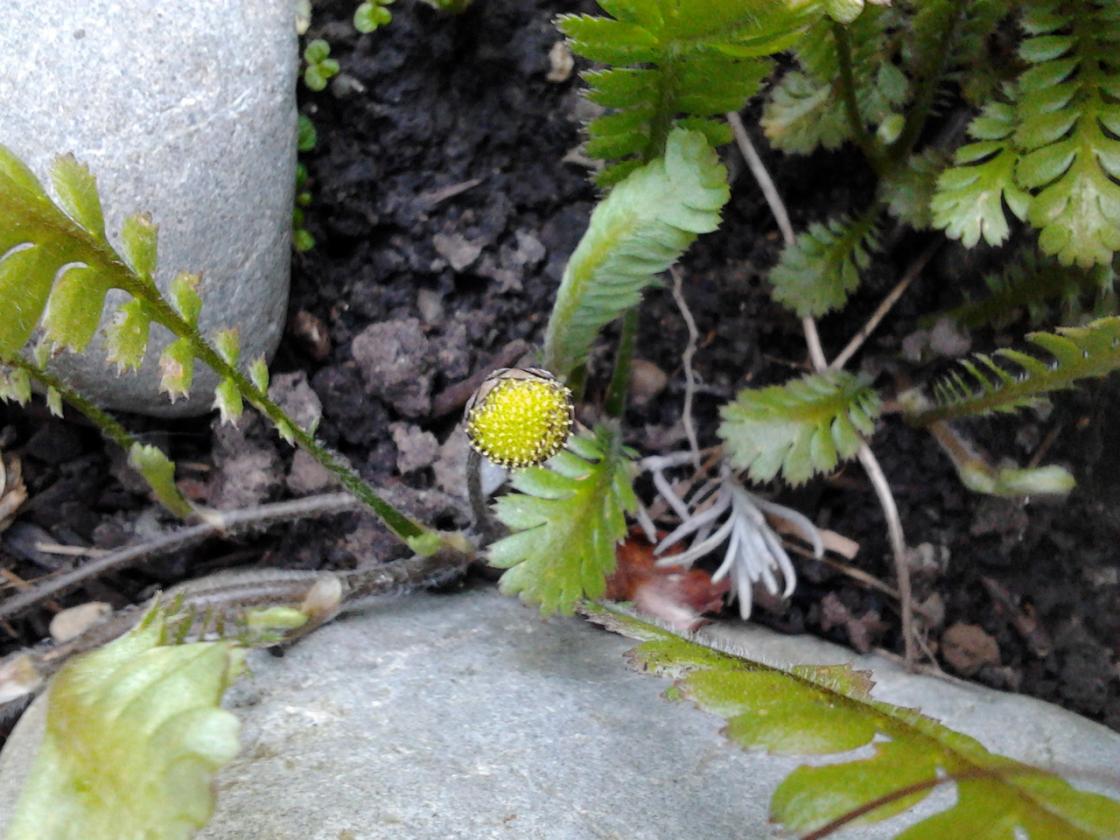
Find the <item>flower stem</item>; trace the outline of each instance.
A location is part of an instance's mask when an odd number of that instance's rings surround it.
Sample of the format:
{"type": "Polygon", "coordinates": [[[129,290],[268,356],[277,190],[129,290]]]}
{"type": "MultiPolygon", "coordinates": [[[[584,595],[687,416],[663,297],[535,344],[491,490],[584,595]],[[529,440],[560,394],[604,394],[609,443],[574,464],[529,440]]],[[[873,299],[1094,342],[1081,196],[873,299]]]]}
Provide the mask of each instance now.
{"type": "Polygon", "coordinates": [[[627,311],[622,320],[622,324],[617,346],[614,366],[606,397],[605,410],[608,416],[616,418],[622,417],[625,412],[631,376],[631,368],[638,325],[640,305],[636,305],[627,311]]]}

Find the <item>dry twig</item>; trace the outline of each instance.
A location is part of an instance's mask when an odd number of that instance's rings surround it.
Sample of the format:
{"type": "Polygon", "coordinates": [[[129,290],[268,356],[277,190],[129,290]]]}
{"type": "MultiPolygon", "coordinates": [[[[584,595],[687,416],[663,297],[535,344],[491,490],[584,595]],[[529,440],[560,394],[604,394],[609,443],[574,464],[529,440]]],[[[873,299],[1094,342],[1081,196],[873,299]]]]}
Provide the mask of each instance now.
{"type": "MultiPolygon", "coordinates": [[[[868,445],[864,443],[857,454],[875,491],[886,519],[900,596],[902,628],[906,663],[912,669],[916,663],[915,632],[908,562],[904,532],[893,494],[877,459],[868,445]]],[[[738,146],[757,181],[783,234],[784,240],[788,246],[795,240],[788,213],[779,193],[752,144],[738,114],[727,114],[738,146]]],[[[806,342],[814,370],[821,373],[829,369],[814,319],[806,317],[801,320],[806,342]]],[[[869,335],[879,321],[875,321],[864,328],[869,335]]],[[[883,308],[883,316],[893,305],[893,300],[883,308]]]]}

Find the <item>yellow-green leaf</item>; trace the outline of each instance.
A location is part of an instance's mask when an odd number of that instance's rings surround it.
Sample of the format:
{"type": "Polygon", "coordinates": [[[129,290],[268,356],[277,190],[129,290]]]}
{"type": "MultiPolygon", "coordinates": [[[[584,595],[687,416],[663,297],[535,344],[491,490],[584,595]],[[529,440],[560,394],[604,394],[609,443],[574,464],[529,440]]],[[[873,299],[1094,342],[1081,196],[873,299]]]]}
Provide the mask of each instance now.
{"type": "Polygon", "coordinates": [[[8,830],[8,840],[186,840],[211,817],[214,800],[211,784],[215,772],[235,756],[239,748],[237,719],[219,706],[222,695],[239,670],[239,653],[227,642],[163,645],[163,618],[158,616],[105,647],[69,662],[55,678],[50,688],[45,735],[8,830]]]}

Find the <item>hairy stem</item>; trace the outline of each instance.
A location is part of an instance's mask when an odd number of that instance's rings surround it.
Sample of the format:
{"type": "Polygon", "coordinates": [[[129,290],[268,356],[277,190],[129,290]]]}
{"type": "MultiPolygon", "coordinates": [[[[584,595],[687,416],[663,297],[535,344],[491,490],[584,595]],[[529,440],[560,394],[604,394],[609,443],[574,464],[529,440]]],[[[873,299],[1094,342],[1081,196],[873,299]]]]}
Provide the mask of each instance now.
{"type": "Polygon", "coordinates": [[[360,503],[349,493],[332,493],[227,512],[210,510],[202,523],[176,529],[146,542],[125,547],[91,560],[71,571],[42,582],[5,600],[0,606],[0,621],[14,618],[50,598],[61,595],[93,578],[135,565],[150,557],[177,551],[215,537],[224,536],[253,528],[262,528],[273,523],[313,516],[327,515],[354,509],[360,503]]]}
{"type": "Polygon", "coordinates": [[[929,43],[923,45],[927,51],[916,63],[922,74],[915,100],[906,118],[903,129],[898,138],[890,148],[889,153],[892,165],[906,159],[919,139],[930,114],[938,86],[941,82],[949,52],[956,40],[955,31],[963,16],[963,3],[957,0],[945,16],[942,29],[938,36],[929,43]]]}
{"type": "Polygon", "coordinates": [[[17,356],[3,360],[4,365],[25,370],[30,377],[43,385],[57,390],[64,401],[70,404],[99,429],[104,436],[128,453],[137,441],[119,422],[76,391],[67,386],[62,380],[26,359],[17,356]]]}
{"type": "Polygon", "coordinates": [[[296,443],[336,477],[343,486],[375,513],[396,536],[407,543],[433,533],[398,510],[380,497],[377,492],[337,455],[296,423],[263,391],[259,389],[239,370],[225,361],[213,346],[205,340],[196,328],[181,318],[164,298],[149,289],[140,295],[147,303],[154,318],[178,337],[189,339],[195,356],[222,377],[232,379],[242,394],[278,428],[289,430],[296,443]]]}
{"type": "Polygon", "coordinates": [[[482,455],[472,448],[468,454],[466,469],[466,476],[469,500],[476,530],[480,533],[481,545],[486,545],[494,541],[498,537],[498,532],[490,513],[482,487],[481,475],[482,467],[482,455]]]}
{"type": "Polygon", "coordinates": [[[857,99],[850,39],[846,28],[841,24],[833,21],[832,29],[836,44],[838,60],[841,74],[840,79],[841,93],[847,119],[855,141],[874,170],[881,178],[884,169],[880,154],[873,139],[867,130],[860,113],[857,99]]]}

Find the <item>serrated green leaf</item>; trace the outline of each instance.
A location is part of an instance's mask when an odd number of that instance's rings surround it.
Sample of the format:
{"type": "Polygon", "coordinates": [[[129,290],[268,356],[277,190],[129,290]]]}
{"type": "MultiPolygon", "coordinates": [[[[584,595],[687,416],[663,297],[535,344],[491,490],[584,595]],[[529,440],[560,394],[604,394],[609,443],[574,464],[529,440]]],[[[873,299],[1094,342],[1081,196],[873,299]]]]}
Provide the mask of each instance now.
{"type": "Polygon", "coordinates": [[[0,400],[7,402],[15,402],[21,405],[25,405],[30,401],[32,392],[30,378],[26,370],[0,365],[0,400]]]}
{"type": "Polygon", "coordinates": [[[187,272],[179,272],[173,279],[169,288],[169,297],[179,315],[192,327],[197,327],[203,303],[198,290],[202,280],[200,275],[187,272]]]}
{"type": "Polygon", "coordinates": [[[998,349],[992,357],[978,355],[961,363],[967,375],[958,373],[943,378],[932,386],[936,402],[932,407],[918,403],[907,410],[907,419],[919,425],[967,416],[976,416],[996,412],[1014,412],[1037,401],[1040,395],[1071,387],[1080,379],[1103,377],[1120,367],[1120,317],[1110,317],[1097,320],[1083,327],[1060,327],[1055,333],[1031,332],[1025,338],[1038,349],[1031,354],[1009,349],[998,349]]]}
{"type": "Polygon", "coordinates": [[[1026,4],[1024,27],[1031,36],[1022,43],[1019,55],[1031,65],[1019,78],[1019,122],[1014,139],[1022,153],[1015,172],[1020,185],[1035,192],[1027,218],[1040,232],[1039,243],[1043,251],[1057,257],[1062,263],[1086,266],[1109,264],[1120,245],[1120,141],[1105,130],[1111,123],[1113,132],[1117,124],[1116,90],[1120,84],[1120,65],[1115,47],[1120,40],[1120,20],[1112,4],[1088,0],[1038,0],[1026,4]]]}
{"type": "Polygon", "coordinates": [[[496,517],[514,532],[490,546],[488,563],[507,570],[501,578],[501,591],[540,606],[541,613],[571,613],[582,598],[597,599],[605,592],[606,578],[615,568],[615,546],[626,534],[625,513],[635,511],[637,503],[630,483],[630,459],[622,448],[617,431],[601,426],[594,438],[574,436],[572,440],[584,456],[562,451],[552,462],[554,468],[530,468],[514,472],[512,480],[515,491],[499,498],[495,506],[496,517]]]}
{"type": "Polygon", "coordinates": [[[568,263],[547,328],[545,340],[545,367],[566,374],[584,361],[599,330],[638,302],[643,291],[655,282],[655,276],[673,264],[698,235],[718,228],[721,209],[729,195],[725,170],[702,134],[675,128],[666,146],[665,155],[633,172],[595,208],[587,230],[568,263]]]}
{"type": "Polygon", "coordinates": [[[188,518],[193,512],[193,508],[179,490],[174,479],[175,464],[159,448],[152,445],[136,443],[128,450],[129,465],[143,477],[160,503],[171,512],[182,518],[188,518]]]}
{"type": "MultiPolygon", "coordinates": [[[[799,68],[788,72],[772,88],[763,109],[761,123],[768,138],[776,148],[790,154],[807,154],[819,147],[834,149],[852,138],[852,128],[838,84],[840,69],[832,19],[821,16],[795,45],[799,68]]],[[[910,80],[891,62],[892,39],[888,37],[889,15],[878,5],[860,9],[845,30],[851,50],[856,106],[864,124],[877,125],[890,118],[905,104],[910,95],[910,80]]]]}
{"type": "Polygon", "coordinates": [[[71,218],[97,239],[104,239],[104,219],[95,181],[88,168],[81,164],[71,155],[64,155],[55,160],[51,169],[52,182],[57,193],[62,207],[71,218]]]}
{"type": "Polygon", "coordinates": [[[809,375],[782,385],[740,391],[735,400],[721,408],[722,421],[719,431],[732,464],[738,469],[748,469],[752,480],[768,481],[780,473],[787,482],[795,485],[803,483],[815,474],[833,470],[840,461],[853,457],[866,437],[871,435],[881,407],[878,395],[866,381],[843,371],[809,375]]]}
{"type": "Polygon", "coordinates": [[[257,356],[251,363],[249,369],[250,380],[257,389],[266,395],[269,387],[269,372],[267,363],[263,356],[257,356]]]}
{"type": "Polygon", "coordinates": [[[227,378],[221,381],[215,389],[215,396],[214,407],[218,409],[221,423],[235,425],[242,415],[244,407],[241,393],[234,380],[227,378]]]}
{"type": "MultiPolygon", "coordinates": [[[[639,165],[661,156],[673,125],[685,125],[687,121],[740,110],[756,91],[771,67],[764,57],[778,52],[793,43],[816,10],[763,0],[697,0],[685,6],[662,0],[644,0],[633,4],[606,2],[599,3],[612,18],[562,14],[556,21],[576,55],[615,66],[610,70],[585,74],[590,99],[615,111],[591,122],[586,154],[604,159],[610,164],[598,179],[600,185],[616,184],[628,173],[614,169],[621,161],[639,165]]],[[[712,141],[729,142],[728,132],[705,132],[712,141]]]]}
{"type": "Polygon", "coordinates": [[[831,83],[818,81],[798,70],[783,75],[765,102],[760,123],[767,138],[774,147],[788,154],[808,154],[820,147],[831,150],[838,148],[850,138],[851,130],[842,107],[838,107],[831,83]]]}
{"type": "Polygon", "coordinates": [[[799,755],[839,754],[861,747],[869,749],[858,757],[799,767],[783,780],[771,798],[771,819],[793,833],[825,832],[843,819],[845,825],[881,821],[926,798],[934,788],[951,782],[956,788],[955,801],[897,835],[908,840],[1027,836],[1034,840],[1115,838],[1120,824],[1120,801],[1077,789],[1055,774],[990,752],[975,739],[952,730],[914,710],[872,698],[870,676],[846,666],[797,665],[786,670],[751,660],[744,656],[707,647],[609,607],[586,605],[583,610],[595,621],[613,631],[643,642],[628,655],[633,669],[674,679],[667,696],[687,699],[729,721],[723,734],[744,749],[799,755]]]}
{"type": "Polygon", "coordinates": [[[1001,103],[994,103],[987,106],[972,122],[968,132],[979,141],[963,146],[955,155],[954,166],[944,171],[938,179],[936,190],[931,202],[933,226],[943,229],[948,237],[960,240],[965,247],[974,247],[982,237],[989,245],[999,245],[1008,237],[1009,229],[1004,207],[1004,202],[1020,219],[1026,216],[1031,196],[1017,185],[1014,174],[1019,155],[1010,143],[1015,124],[1014,108],[1001,103]]]}
{"type": "Polygon", "coordinates": [[[186,840],[210,818],[214,800],[211,784],[215,772],[239,752],[238,723],[234,715],[218,707],[223,693],[240,669],[240,654],[227,642],[213,642],[174,646],[163,645],[163,616],[157,616],[119,639],[64,666],[49,688],[46,732],[8,829],[8,840],[123,840],[127,838],[186,840]]]}
{"type": "Polygon", "coordinates": [[[1115,278],[1111,267],[1098,266],[1088,271],[1075,266],[1063,266],[1052,258],[1040,256],[1035,248],[1031,247],[1014,252],[999,271],[986,275],[984,279],[989,294],[923,320],[922,325],[928,327],[944,316],[971,330],[988,324],[1001,330],[1025,314],[1031,326],[1055,322],[1071,324],[1085,320],[1083,313],[1092,309],[1083,306],[1082,300],[1089,297],[1099,301],[1111,293],[1115,278]],[[1055,318],[1056,305],[1060,305],[1060,317],[1055,318]]]}
{"type": "MultiPolygon", "coordinates": [[[[38,325],[56,345],[77,351],[85,350],[97,330],[107,291],[113,287],[135,295],[155,294],[149,277],[130,269],[105,240],[95,183],[87,169],[69,157],[60,159],[53,171],[55,185],[68,212],[53,204],[37,180],[9,150],[0,146],[0,312],[9,313],[0,325],[0,357],[12,357],[25,345],[38,325]]],[[[144,269],[154,262],[154,230],[144,231],[142,221],[134,218],[126,222],[122,234],[131,259],[144,269]]]]}
{"type": "Polygon", "coordinates": [[[46,336],[57,345],[76,352],[82,352],[87,348],[99,326],[106,296],[110,287],[105,278],[91,266],[72,265],[61,273],[56,279],[42,318],[42,323],[46,336]]]}
{"type": "Polygon", "coordinates": [[[192,383],[195,357],[193,346],[188,338],[178,338],[166,347],[160,357],[159,364],[161,376],[159,390],[166,393],[173,403],[179,396],[188,397],[192,383]]]}
{"type": "Polygon", "coordinates": [[[44,310],[55,278],[50,269],[52,263],[46,250],[38,246],[28,243],[19,246],[0,257],[0,301],[12,302],[5,315],[0,321],[0,358],[9,358],[18,352],[29,341],[44,310]]]}
{"type": "Polygon", "coordinates": [[[46,404],[51,415],[57,418],[63,418],[64,414],[62,395],[56,388],[50,387],[46,393],[46,404]]]}
{"type": "Polygon", "coordinates": [[[133,298],[119,308],[113,321],[106,330],[107,361],[116,365],[119,373],[129,370],[138,370],[142,364],[146,351],[150,335],[151,317],[143,300],[133,298]]]}
{"type": "Polygon", "coordinates": [[[874,226],[879,213],[877,204],[854,220],[842,217],[811,224],[807,231],[800,233],[793,244],[783,248],[778,262],[769,274],[773,299],[801,316],[819,316],[843,307],[848,297],[859,285],[861,272],[870,263],[870,252],[879,248],[874,226]]]}
{"type": "Polygon", "coordinates": [[[931,204],[940,174],[946,165],[945,155],[935,149],[928,149],[909,158],[904,165],[897,168],[882,181],[880,188],[883,200],[892,215],[917,230],[929,229],[933,223],[931,204]]]}
{"type": "Polygon", "coordinates": [[[157,265],[157,252],[158,228],[148,214],[135,214],[127,217],[122,224],[121,237],[124,253],[132,269],[140,276],[150,281],[154,276],[157,265]]]}

